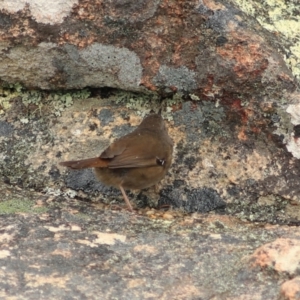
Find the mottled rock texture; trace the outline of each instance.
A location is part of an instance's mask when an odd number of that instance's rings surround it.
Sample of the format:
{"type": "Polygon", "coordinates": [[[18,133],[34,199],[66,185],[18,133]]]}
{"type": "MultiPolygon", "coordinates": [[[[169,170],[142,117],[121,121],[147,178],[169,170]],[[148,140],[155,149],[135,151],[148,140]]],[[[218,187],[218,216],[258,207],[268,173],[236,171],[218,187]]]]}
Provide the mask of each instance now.
{"type": "Polygon", "coordinates": [[[134,214],[123,211],[114,211],[96,202],[90,203],[64,197],[50,195],[46,196],[38,193],[19,190],[0,184],[1,197],[0,204],[1,213],[0,224],[0,299],[130,299],[134,300],[147,299],[164,299],[193,300],[197,299],[236,300],[273,300],[277,299],[294,300],[299,299],[299,277],[295,273],[295,265],[299,266],[299,250],[300,232],[299,227],[256,224],[249,222],[243,222],[233,217],[223,216],[214,213],[185,215],[179,212],[163,212],[155,210],[141,210],[134,214]],[[277,268],[282,262],[281,254],[289,254],[283,268],[277,268]],[[265,261],[254,266],[253,256],[257,262],[265,261]]]}
{"type": "MultiPolygon", "coordinates": [[[[175,148],[172,167],[167,175],[159,185],[157,190],[139,191],[129,195],[137,207],[149,206],[156,207],[170,205],[176,208],[182,208],[188,212],[206,212],[216,209],[254,221],[295,224],[299,223],[298,160],[290,156],[284,147],[279,147],[273,142],[271,133],[262,132],[258,134],[250,133],[247,139],[238,139],[241,128],[230,122],[231,111],[207,101],[200,102],[185,101],[176,103],[182,108],[174,112],[162,112],[165,118],[173,117],[172,121],[166,122],[169,129],[169,133],[175,144],[175,148]]],[[[0,162],[2,179],[6,182],[26,189],[30,188],[47,193],[71,195],[86,199],[94,199],[99,196],[98,201],[110,201],[122,198],[119,191],[113,188],[106,187],[95,179],[92,170],[69,171],[58,165],[59,161],[97,156],[115,139],[133,130],[143,119],[138,114],[150,110],[150,105],[140,111],[124,108],[124,103],[115,104],[126,96],[124,92],[115,91],[106,99],[98,97],[83,100],[73,99],[73,105],[65,108],[60,117],[52,115],[59,100],[26,105],[22,102],[22,96],[15,98],[3,116],[0,145],[1,154],[3,158],[0,162]]],[[[124,100],[134,106],[138,103],[145,103],[139,97],[131,101],[124,100]]],[[[137,96],[130,93],[127,98],[137,96]]],[[[163,102],[167,104],[170,99],[163,102]]]]}
{"type": "Polygon", "coordinates": [[[27,2],[20,0],[12,4],[8,1],[4,1],[0,4],[1,14],[1,44],[0,78],[5,81],[22,83],[26,86],[46,89],[95,87],[108,86],[136,90],[150,90],[168,92],[179,90],[210,96],[232,93],[237,94],[260,94],[263,90],[274,95],[293,88],[293,78],[277,48],[276,39],[269,33],[263,30],[260,25],[241,11],[238,7],[226,2],[202,1],[110,1],[79,1],[69,0],[64,2],[32,1],[27,2]]]}
{"type": "Polygon", "coordinates": [[[166,204],[182,208],[189,212],[223,209],[228,213],[252,220],[280,223],[298,224],[300,219],[300,205],[299,180],[300,172],[299,109],[300,97],[296,87],[298,83],[285,59],[286,46],[281,35],[263,28],[258,16],[247,12],[239,1],[232,2],[207,0],[195,1],[73,1],[56,2],[16,0],[13,6],[9,0],[0,3],[0,77],[3,83],[8,81],[10,89],[19,83],[28,88],[53,89],[102,88],[99,94],[90,99],[76,101],[55,96],[50,99],[45,91],[41,97],[33,92],[14,92],[9,98],[4,89],[0,101],[1,120],[0,125],[1,174],[5,182],[27,188],[92,198],[98,193],[110,199],[119,195],[115,190],[97,183],[90,171],[68,173],[57,165],[59,161],[97,155],[114,139],[132,130],[141,120],[139,116],[161,106],[175,144],[174,162],[169,174],[162,183],[158,193],[136,195],[137,205],[161,206],[166,204]],[[135,94],[123,98],[117,93],[103,92],[108,87],[146,93],[145,97],[135,94]]]}
{"type": "Polygon", "coordinates": [[[250,300],[299,299],[300,199],[300,95],[298,90],[300,74],[300,16],[297,1],[194,0],[190,1],[147,0],[66,0],[62,1],[30,0],[1,0],[0,5],[0,227],[0,298],[8,299],[120,299],[168,299],[205,299],[250,300]],[[97,156],[115,139],[133,130],[141,121],[143,115],[161,109],[175,144],[173,166],[156,190],[133,191],[128,194],[136,210],[135,214],[112,210],[113,204],[123,205],[123,201],[119,191],[97,182],[91,170],[70,172],[59,166],[59,161],[97,156]],[[87,98],[87,91],[65,91],[90,87],[91,95],[87,98]]]}

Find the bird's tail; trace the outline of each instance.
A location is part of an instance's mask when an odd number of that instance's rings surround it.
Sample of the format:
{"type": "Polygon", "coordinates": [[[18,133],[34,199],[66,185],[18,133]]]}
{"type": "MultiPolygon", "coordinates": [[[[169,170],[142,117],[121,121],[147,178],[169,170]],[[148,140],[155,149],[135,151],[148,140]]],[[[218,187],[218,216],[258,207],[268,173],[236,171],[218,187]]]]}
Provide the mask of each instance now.
{"type": "Polygon", "coordinates": [[[91,158],[82,160],[72,161],[68,161],[60,162],[59,165],[71,168],[72,169],[78,169],[93,168],[97,167],[99,168],[103,168],[107,167],[108,161],[109,160],[102,159],[98,157],[94,158],[91,158]]]}

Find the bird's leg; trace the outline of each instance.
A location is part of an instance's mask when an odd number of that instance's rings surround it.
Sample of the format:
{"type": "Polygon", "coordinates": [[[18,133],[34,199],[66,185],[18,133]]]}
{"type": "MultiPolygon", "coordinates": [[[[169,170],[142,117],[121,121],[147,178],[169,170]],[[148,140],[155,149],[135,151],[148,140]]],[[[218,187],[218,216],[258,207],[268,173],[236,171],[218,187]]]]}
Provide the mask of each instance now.
{"type": "Polygon", "coordinates": [[[119,185],[119,187],[123,196],[124,199],[130,211],[133,212],[133,209],[127,196],[125,192],[125,191],[121,185],[119,185]]]}

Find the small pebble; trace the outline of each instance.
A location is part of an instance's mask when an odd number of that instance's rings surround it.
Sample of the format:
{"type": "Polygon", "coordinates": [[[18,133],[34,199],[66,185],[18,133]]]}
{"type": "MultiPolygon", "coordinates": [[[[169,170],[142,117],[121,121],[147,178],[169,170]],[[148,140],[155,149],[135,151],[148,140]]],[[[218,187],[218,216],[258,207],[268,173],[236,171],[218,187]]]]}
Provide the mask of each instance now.
{"type": "Polygon", "coordinates": [[[155,214],[155,211],[154,210],[150,210],[145,213],[147,214],[145,215],[150,216],[155,214]]]}
{"type": "Polygon", "coordinates": [[[173,215],[172,215],[168,213],[164,213],[162,217],[165,219],[169,220],[174,218],[173,215]]]}

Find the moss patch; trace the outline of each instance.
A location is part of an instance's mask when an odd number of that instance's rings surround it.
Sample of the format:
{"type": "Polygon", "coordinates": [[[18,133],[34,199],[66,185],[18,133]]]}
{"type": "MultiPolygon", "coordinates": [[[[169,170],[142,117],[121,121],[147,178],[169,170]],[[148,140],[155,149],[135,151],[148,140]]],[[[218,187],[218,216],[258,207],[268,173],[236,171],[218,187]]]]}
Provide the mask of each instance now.
{"type": "Polygon", "coordinates": [[[36,207],[34,201],[27,199],[22,199],[24,200],[18,199],[11,199],[13,200],[9,200],[1,202],[0,203],[0,215],[3,214],[27,213],[43,213],[47,211],[47,207],[36,207]]]}

